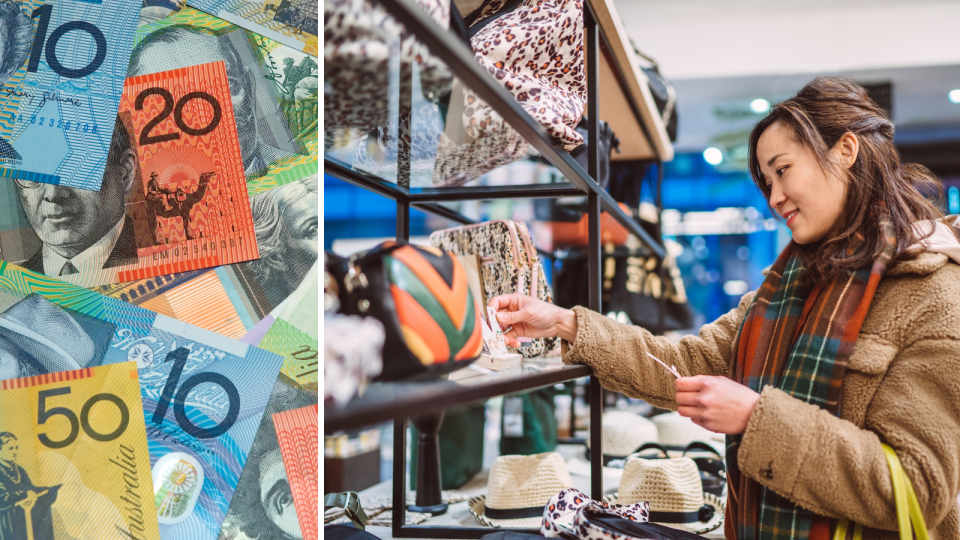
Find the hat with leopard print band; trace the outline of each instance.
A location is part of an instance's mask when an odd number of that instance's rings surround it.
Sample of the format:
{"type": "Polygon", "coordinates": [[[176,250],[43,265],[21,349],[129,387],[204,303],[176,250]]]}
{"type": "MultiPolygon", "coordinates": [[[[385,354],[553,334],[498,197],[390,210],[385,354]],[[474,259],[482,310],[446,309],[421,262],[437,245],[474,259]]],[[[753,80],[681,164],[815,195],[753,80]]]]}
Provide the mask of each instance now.
{"type": "Polygon", "coordinates": [[[552,497],[561,491],[572,487],[572,480],[563,459],[559,453],[553,451],[534,455],[507,455],[498,457],[491,466],[486,495],[470,499],[469,504],[470,510],[481,523],[493,527],[540,527],[545,507],[552,497]]]}
{"type": "Polygon", "coordinates": [[[612,505],[627,505],[642,501],[650,502],[649,517],[650,522],[701,534],[715,529],[720,526],[724,513],[724,503],[714,495],[704,492],[696,463],[689,457],[649,460],[631,457],[625,465],[618,492],[603,498],[612,505]]]}

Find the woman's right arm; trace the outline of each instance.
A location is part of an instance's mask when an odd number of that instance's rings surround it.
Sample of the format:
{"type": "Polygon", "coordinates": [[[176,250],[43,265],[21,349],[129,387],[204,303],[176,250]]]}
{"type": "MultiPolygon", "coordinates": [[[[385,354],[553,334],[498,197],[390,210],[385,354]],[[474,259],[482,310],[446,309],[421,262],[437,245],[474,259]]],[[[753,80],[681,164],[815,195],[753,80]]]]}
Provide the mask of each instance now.
{"type": "Polygon", "coordinates": [[[569,364],[584,364],[591,367],[604,387],[648,402],[658,407],[676,411],[674,376],[648,356],[647,351],[669,365],[675,366],[682,376],[707,375],[727,375],[729,362],[734,358],[732,349],[735,336],[754,296],[753,291],[742,298],[738,307],[701,328],[698,336],[686,336],[677,343],[670,342],[667,338],[655,336],[641,327],[626,325],[580,306],[567,310],[532,298],[507,295],[492,299],[490,305],[498,309],[501,327],[513,326],[513,330],[506,334],[508,338],[521,337],[563,337],[563,361],[569,364]]]}

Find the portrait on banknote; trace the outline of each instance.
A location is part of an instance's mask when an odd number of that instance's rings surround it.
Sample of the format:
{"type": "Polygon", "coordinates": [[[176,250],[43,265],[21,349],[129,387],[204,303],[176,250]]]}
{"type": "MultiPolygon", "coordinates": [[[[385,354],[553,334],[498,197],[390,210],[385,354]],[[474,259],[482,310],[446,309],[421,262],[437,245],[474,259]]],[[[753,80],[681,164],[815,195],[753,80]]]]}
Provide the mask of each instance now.
{"type": "Polygon", "coordinates": [[[19,439],[12,433],[0,430],[0,502],[0,540],[54,540],[53,523],[50,506],[56,501],[59,485],[50,487],[38,487],[32,481],[27,471],[17,463],[19,455],[19,439]]]}
{"type": "Polygon", "coordinates": [[[278,440],[271,416],[275,413],[317,404],[317,392],[286,385],[282,378],[277,382],[251,448],[246,467],[241,475],[235,494],[221,531],[220,540],[298,540],[303,539],[278,440]]]}
{"type": "Polygon", "coordinates": [[[134,47],[129,68],[129,77],[149,74],[217,61],[224,62],[228,78],[245,174],[248,178],[263,175],[272,163],[283,158],[307,152],[298,141],[285,119],[277,98],[278,85],[263,76],[252,45],[245,32],[238,27],[231,27],[226,31],[214,31],[207,28],[182,24],[176,24],[159,28],[151,32],[134,47]]]}
{"type": "Polygon", "coordinates": [[[318,207],[316,200],[318,193],[318,175],[311,176],[256,195],[251,199],[251,203],[255,232],[261,257],[257,260],[242,264],[241,272],[251,274],[271,305],[276,306],[299,286],[304,277],[318,259],[318,207]]]}
{"type": "MultiPolygon", "coordinates": [[[[0,6],[0,86],[6,83],[10,78],[25,61],[30,53],[34,32],[33,23],[29,16],[23,11],[18,3],[11,1],[1,1],[0,6]]],[[[20,156],[8,141],[0,137],[0,158],[14,159],[19,160],[20,156]]]]}
{"type": "Polygon", "coordinates": [[[0,314],[0,380],[27,377],[49,373],[79,369],[100,365],[115,331],[115,326],[107,322],[64,309],[38,295],[30,295],[3,310],[0,314]]]}
{"type": "Polygon", "coordinates": [[[77,274],[81,268],[95,271],[137,262],[137,250],[132,219],[125,212],[125,203],[134,185],[137,163],[126,129],[118,119],[113,132],[113,139],[100,191],[94,191],[16,179],[15,183],[23,211],[30,225],[42,244],[22,265],[29,270],[55,277],[77,274]]]}

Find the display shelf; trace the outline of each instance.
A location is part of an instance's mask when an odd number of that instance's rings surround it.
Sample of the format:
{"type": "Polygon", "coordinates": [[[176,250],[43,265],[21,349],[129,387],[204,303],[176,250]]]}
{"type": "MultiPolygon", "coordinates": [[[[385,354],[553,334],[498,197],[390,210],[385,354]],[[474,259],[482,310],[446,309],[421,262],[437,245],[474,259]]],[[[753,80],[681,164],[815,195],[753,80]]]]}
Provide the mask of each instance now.
{"type": "MultiPolygon", "coordinates": [[[[439,93],[424,90],[442,75],[444,66],[430,65],[435,71],[427,78],[416,69],[404,69],[399,55],[389,59],[375,75],[386,80],[387,101],[356,101],[356,108],[379,103],[384,109],[356,111],[358,117],[373,112],[361,126],[331,126],[324,115],[324,173],[397,201],[396,238],[403,243],[409,239],[410,208],[416,208],[463,224],[472,220],[438,203],[448,201],[586,196],[589,246],[584,249],[589,262],[589,308],[599,310],[601,297],[600,213],[606,211],[661,260],[666,256],[664,246],[618,206],[615,200],[594,181],[599,172],[599,121],[604,117],[621,139],[621,157],[659,162],[672,159],[673,151],[658,112],[610,0],[588,0],[584,4],[584,44],[587,91],[588,166],[586,171],[477,61],[465,40],[442,28],[412,0],[379,0],[379,4],[417,39],[420,54],[428,52],[450,70],[449,86],[439,93]],[[542,183],[535,178],[520,179],[514,185],[481,186],[467,166],[454,162],[459,156],[467,162],[474,154],[488,160],[476,171],[488,172],[498,165],[538,156],[551,164],[567,182],[542,183]],[[496,141],[472,138],[464,129],[464,97],[466,89],[505,121],[496,141]],[[486,143],[493,152],[482,154],[486,143]],[[495,146],[505,140],[512,141],[505,146],[495,146]]],[[[441,381],[375,384],[343,409],[324,411],[324,429],[326,433],[394,419],[394,501],[405,501],[407,419],[420,429],[417,507],[446,512],[440,500],[438,433],[445,408],[512,392],[522,391],[592,375],[586,366],[565,366],[555,361],[528,361],[513,370],[441,381]]],[[[403,526],[406,504],[394,507],[392,537],[454,538],[479,537],[481,530],[403,526]]],[[[589,376],[591,447],[602,454],[602,389],[596,376],[589,376]]],[[[604,492],[601,459],[591,462],[590,493],[598,500],[604,492]]],[[[350,109],[330,113],[351,115],[350,109]]],[[[396,56],[400,48],[387,46],[396,56]]],[[[337,96],[324,102],[335,103],[337,96]]]]}
{"type": "Polygon", "coordinates": [[[505,394],[524,391],[588,376],[592,373],[588,367],[580,365],[575,366],[562,364],[559,358],[528,359],[516,366],[499,372],[481,373],[468,367],[454,373],[457,379],[420,382],[378,383],[368,386],[363,395],[340,409],[324,408],[324,429],[327,434],[346,429],[354,429],[387,421],[438,412],[453,406],[466,404],[505,394]]]}

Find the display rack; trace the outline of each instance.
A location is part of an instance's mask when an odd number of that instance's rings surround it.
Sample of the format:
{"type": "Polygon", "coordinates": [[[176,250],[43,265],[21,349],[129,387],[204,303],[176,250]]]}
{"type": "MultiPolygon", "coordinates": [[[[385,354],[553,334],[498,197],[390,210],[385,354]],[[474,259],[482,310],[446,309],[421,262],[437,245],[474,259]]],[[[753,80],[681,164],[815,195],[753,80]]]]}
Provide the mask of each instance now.
{"type": "MultiPolygon", "coordinates": [[[[475,59],[472,50],[460,39],[434,22],[413,0],[379,0],[385,9],[443,61],[463,84],[500,114],[508,124],[560,172],[568,182],[517,186],[486,186],[423,188],[409,187],[410,162],[397,164],[398,181],[392,183],[358,170],[325,155],[324,173],[397,201],[396,238],[403,243],[409,239],[410,207],[462,224],[474,222],[439,203],[456,201],[586,196],[588,221],[589,308],[599,311],[601,298],[601,272],[600,213],[605,210],[662,261],[665,255],[664,247],[618,206],[614,199],[593,180],[598,176],[599,120],[604,117],[621,138],[621,158],[657,162],[672,159],[673,150],[638,62],[628,43],[611,0],[588,0],[584,3],[585,63],[587,76],[588,164],[587,172],[556,142],[475,59]]],[[[445,409],[505,394],[524,391],[590,376],[589,389],[590,406],[591,478],[591,497],[603,498],[601,433],[603,400],[600,382],[587,366],[573,366],[528,359],[520,367],[495,374],[473,376],[461,380],[375,384],[342,409],[324,410],[324,432],[329,433],[394,420],[394,501],[406,501],[406,429],[411,420],[421,433],[416,504],[410,508],[437,514],[446,511],[441,499],[437,437],[445,409]]],[[[477,538],[491,532],[491,528],[405,526],[406,504],[393,506],[393,538],[477,538]]]]}

